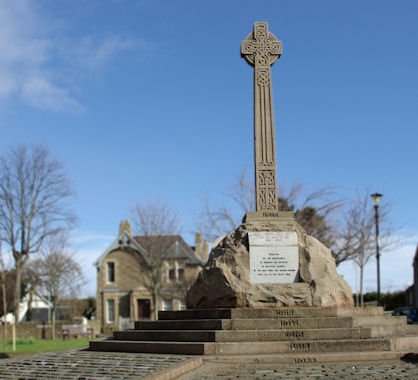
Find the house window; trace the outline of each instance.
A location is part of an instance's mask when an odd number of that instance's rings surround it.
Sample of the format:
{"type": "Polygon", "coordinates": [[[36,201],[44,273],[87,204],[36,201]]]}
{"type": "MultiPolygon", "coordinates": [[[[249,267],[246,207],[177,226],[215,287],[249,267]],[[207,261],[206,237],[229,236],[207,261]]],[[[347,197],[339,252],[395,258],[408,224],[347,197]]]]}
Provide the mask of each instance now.
{"type": "Polygon", "coordinates": [[[177,271],[178,276],[178,280],[181,281],[185,280],[184,279],[184,264],[179,264],[177,271]]]}
{"type": "Polygon", "coordinates": [[[113,299],[108,299],[107,302],[107,323],[114,323],[115,321],[115,300],[113,299]]]}
{"type": "Polygon", "coordinates": [[[170,282],[175,280],[175,268],[174,264],[170,264],[168,270],[168,279],[170,282]]]}
{"type": "Polygon", "coordinates": [[[107,265],[107,283],[114,283],[115,281],[115,263],[113,262],[108,262],[107,265]]]}
{"type": "Polygon", "coordinates": [[[171,299],[163,299],[163,303],[162,307],[163,311],[169,311],[173,309],[173,300],[171,299]]]}

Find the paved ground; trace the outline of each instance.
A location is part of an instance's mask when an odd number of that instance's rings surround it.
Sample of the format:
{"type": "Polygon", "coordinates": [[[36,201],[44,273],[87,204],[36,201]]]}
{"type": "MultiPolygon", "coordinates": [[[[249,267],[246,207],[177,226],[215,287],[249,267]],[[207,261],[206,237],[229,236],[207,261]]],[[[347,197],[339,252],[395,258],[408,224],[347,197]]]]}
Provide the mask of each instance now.
{"type": "Polygon", "coordinates": [[[176,355],[159,355],[126,353],[92,352],[73,349],[49,353],[40,354],[17,358],[0,360],[0,379],[19,379],[23,380],[42,379],[72,379],[85,380],[130,379],[137,379],[177,365],[190,358],[176,355]]]}
{"type": "Polygon", "coordinates": [[[208,379],[212,380],[241,379],[298,379],[302,380],[311,379],[330,379],[347,380],[370,379],[418,379],[418,364],[408,363],[398,360],[391,361],[375,362],[361,362],[353,364],[334,364],[298,365],[250,364],[234,364],[204,362],[202,366],[179,377],[178,380],[203,380],[208,379]]]}
{"type": "MultiPolygon", "coordinates": [[[[154,354],[114,353],[82,351],[75,349],[11,359],[0,360],[0,379],[19,379],[23,380],[42,379],[67,379],[90,380],[127,379],[138,379],[154,375],[155,379],[164,380],[174,378],[164,376],[168,374],[175,375],[174,368],[178,370],[182,367],[189,369],[196,367],[197,358],[188,356],[154,354]]],[[[296,365],[276,364],[236,364],[224,362],[218,362],[204,361],[201,366],[182,375],[177,379],[184,380],[197,379],[201,380],[252,379],[347,379],[351,380],[364,379],[418,379],[418,373],[417,354],[410,358],[410,362],[398,360],[353,363],[296,365]]]]}

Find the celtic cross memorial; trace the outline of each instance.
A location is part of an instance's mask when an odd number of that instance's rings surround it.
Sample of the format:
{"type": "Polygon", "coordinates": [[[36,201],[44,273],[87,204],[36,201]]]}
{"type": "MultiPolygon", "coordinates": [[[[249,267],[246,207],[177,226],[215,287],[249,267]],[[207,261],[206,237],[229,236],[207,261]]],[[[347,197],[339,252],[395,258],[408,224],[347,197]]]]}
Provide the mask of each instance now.
{"type": "Polygon", "coordinates": [[[256,199],[256,212],[261,211],[269,211],[276,212],[278,209],[277,194],[277,184],[275,138],[272,93],[270,66],[280,57],[282,50],[281,42],[277,40],[275,36],[268,31],[268,24],[265,22],[255,22],[254,29],[241,44],[241,55],[250,65],[254,67],[254,139],[255,173],[256,199]]]}

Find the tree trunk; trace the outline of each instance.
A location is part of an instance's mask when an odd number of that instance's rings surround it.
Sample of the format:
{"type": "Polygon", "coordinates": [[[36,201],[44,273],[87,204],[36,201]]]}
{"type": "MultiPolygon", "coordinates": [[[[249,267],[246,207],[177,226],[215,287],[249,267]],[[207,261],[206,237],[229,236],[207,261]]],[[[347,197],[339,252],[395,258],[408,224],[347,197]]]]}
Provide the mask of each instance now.
{"type": "Polygon", "coordinates": [[[12,351],[15,352],[16,350],[16,325],[14,321],[12,323],[12,351]]]}
{"type": "Polygon", "coordinates": [[[16,275],[15,280],[14,296],[13,313],[15,317],[15,324],[19,323],[20,317],[20,311],[19,309],[21,293],[21,271],[22,269],[21,262],[16,262],[15,269],[16,270],[15,275],[16,275]]]}
{"type": "Polygon", "coordinates": [[[363,263],[360,267],[360,306],[363,307],[364,307],[363,287],[363,280],[364,270],[364,266],[363,263]]]}
{"type": "Polygon", "coordinates": [[[55,321],[56,311],[57,305],[54,304],[52,308],[51,325],[51,339],[54,340],[55,340],[55,321]]]}
{"type": "Polygon", "coordinates": [[[3,326],[3,351],[6,352],[7,350],[7,306],[6,301],[7,303],[6,296],[6,290],[5,279],[4,270],[3,268],[2,277],[2,288],[3,308],[3,319],[4,317],[3,326]]]}
{"type": "Polygon", "coordinates": [[[158,311],[157,298],[158,298],[155,292],[152,293],[153,311],[153,319],[156,320],[158,319],[158,311]]]}
{"type": "Polygon", "coordinates": [[[26,321],[32,321],[32,306],[34,295],[34,290],[35,289],[31,288],[28,293],[29,293],[29,297],[27,305],[28,306],[27,315],[26,321]]]}

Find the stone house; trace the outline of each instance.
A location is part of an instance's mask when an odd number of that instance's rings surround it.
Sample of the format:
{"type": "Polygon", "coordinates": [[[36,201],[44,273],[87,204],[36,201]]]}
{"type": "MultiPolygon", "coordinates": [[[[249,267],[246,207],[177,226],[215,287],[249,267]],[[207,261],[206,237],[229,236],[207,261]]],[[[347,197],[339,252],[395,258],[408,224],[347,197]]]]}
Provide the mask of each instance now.
{"type": "Polygon", "coordinates": [[[96,318],[100,320],[102,331],[130,328],[136,320],[147,319],[152,319],[154,310],[180,310],[185,308],[185,296],[188,289],[196,278],[207,258],[208,250],[207,242],[202,242],[200,234],[196,234],[196,247],[190,247],[180,235],[146,236],[133,236],[130,225],[128,221],[122,221],[116,238],[97,260],[94,264],[97,269],[97,279],[96,318]],[[157,305],[153,304],[150,286],[151,265],[148,251],[152,248],[161,252],[161,278],[159,283],[161,296],[156,300],[157,305]]]}

